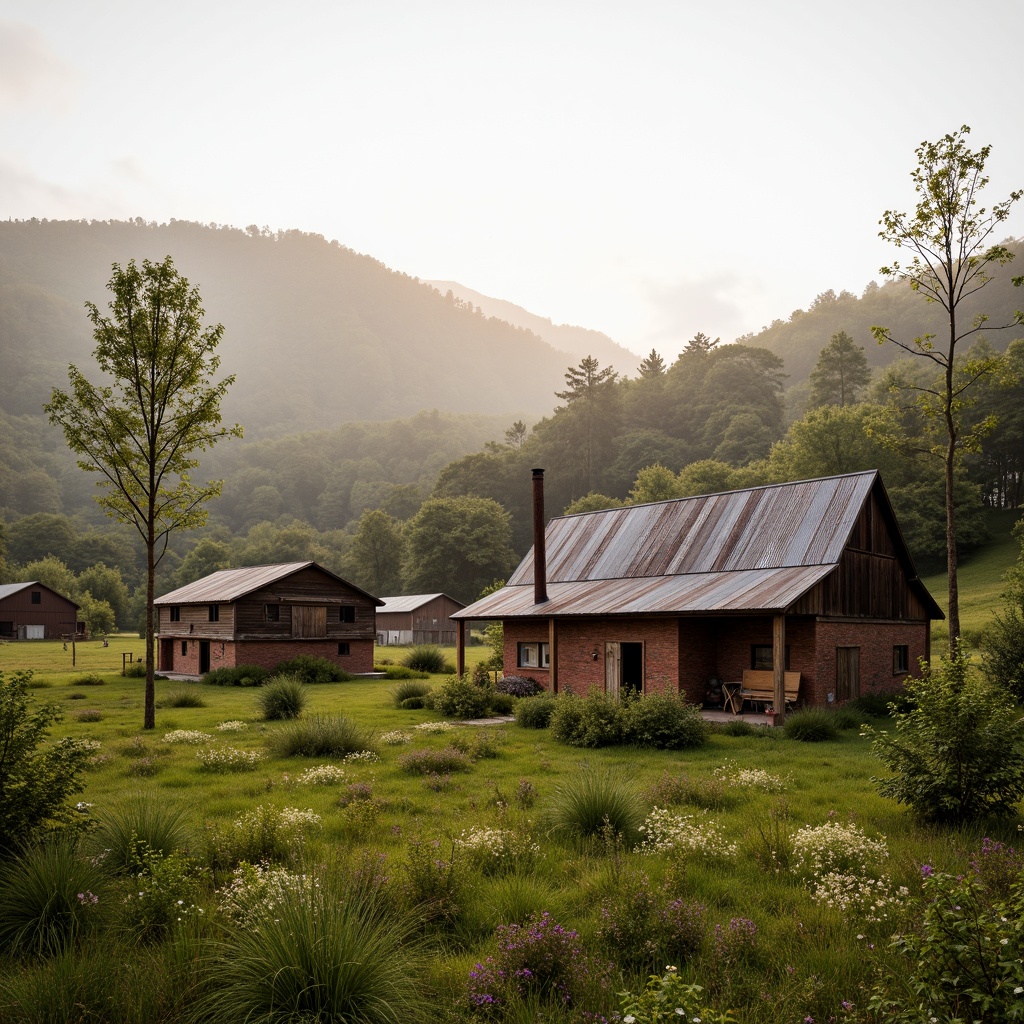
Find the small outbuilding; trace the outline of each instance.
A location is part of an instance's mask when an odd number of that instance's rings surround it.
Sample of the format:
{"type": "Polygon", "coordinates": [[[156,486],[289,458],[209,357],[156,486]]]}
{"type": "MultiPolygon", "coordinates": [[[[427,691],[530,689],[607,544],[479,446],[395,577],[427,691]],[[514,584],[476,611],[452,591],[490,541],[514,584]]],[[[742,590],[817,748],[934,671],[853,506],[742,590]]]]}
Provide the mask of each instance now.
{"type": "Polygon", "coordinates": [[[497,618],[504,622],[504,673],[532,676],[551,691],[677,691],[697,705],[724,696],[739,700],[739,688],[755,680],[764,703],[819,705],[845,702],[867,692],[893,692],[930,654],[930,622],[944,616],[918,576],[879,474],[872,471],[564,516],[543,523],[543,470],[534,470],[534,546],[504,587],[454,614],[460,625],[458,657],[460,671],[464,664],[465,621],[497,618]]]}
{"type": "Polygon", "coordinates": [[[158,671],[199,675],[216,668],[250,664],[272,669],[282,662],[303,654],[324,658],[355,674],[373,670],[375,611],[381,601],[314,562],[308,561],[221,570],[156,599],[158,614],[158,671]]]}
{"type": "Polygon", "coordinates": [[[376,613],[376,627],[377,643],[381,645],[410,644],[424,644],[455,645],[458,627],[451,615],[464,608],[464,604],[443,593],[432,594],[391,597],[384,597],[376,613]]]}
{"type": "Polygon", "coordinates": [[[78,619],[78,604],[38,581],[0,585],[0,639],[29,640],[35,639],[50,640],[75,637],[80,640],[86,637],[86,624],[78,619]]]}

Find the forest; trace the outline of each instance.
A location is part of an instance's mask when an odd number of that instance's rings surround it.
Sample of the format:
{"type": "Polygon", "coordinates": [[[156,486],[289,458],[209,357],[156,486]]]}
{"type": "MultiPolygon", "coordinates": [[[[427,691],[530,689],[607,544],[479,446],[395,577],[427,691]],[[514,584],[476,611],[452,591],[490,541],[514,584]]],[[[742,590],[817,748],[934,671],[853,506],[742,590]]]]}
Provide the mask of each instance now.
{"type": "MultiPolygon", "coordinates": [[[[548,515],[872,468],[880,470],[920,569],[940,565],[944,554],[942,462],[934,457],[936,422],[913,389],[930,386],[931,364],[871,339],[870,327],[881,324],[908,339],[936,329],[935,311],[904,285],[870,283],[860,295],[826,292],[787,318],[729,343],[698,333],[670,363],[654,350],[642,359],[583,330],[561,332],[605,355],[557,350],[536,332],[549,322],[533,318],[529,329],[485,315],[479,305],[392,271],[319,236],[190,224],[10,222],[0,225],[0,430],[0,583],[36,578],[80,600],[95,629],[135,628],[142,615],[140,548],[130,531],[103,518],[92,499],[96,477],[81,470],[41,411],[53,388],[64,385],[69,360],[91,374],[89,327],[81,303],[102,301],[110,263],[172,252],[179,268],[202,292],[209,319],[225,323],[222,370],[237,376],[225,402],[225,419],[242,423],[246,438],[224,442],[204,457],[200,473],[225,482],[204,529],[175,537],[161,564],[158,589],[165,591],[221,567],[311,558],[378,595],[444,590],[466,602],[509,572],[530,545],[530,468],[546,468],[548,515]]],[[[962,360],[990,367],[966,394],[961,415],[977,437],[958,481],[959,543],[963,552],[985,540],[985,507],[1020,508],[1024,451],[1024,329],[982,332],[962,360]]],[[[1009,322],[1020,299],[1006,272],[979,297],[993,324],[1009,322]]]]}

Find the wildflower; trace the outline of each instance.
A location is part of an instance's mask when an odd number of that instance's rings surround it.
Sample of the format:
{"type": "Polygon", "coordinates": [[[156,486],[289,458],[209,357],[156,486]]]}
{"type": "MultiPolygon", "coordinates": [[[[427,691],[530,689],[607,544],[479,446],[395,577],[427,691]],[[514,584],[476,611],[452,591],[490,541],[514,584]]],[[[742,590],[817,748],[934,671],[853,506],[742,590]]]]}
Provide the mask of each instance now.
{"type": "Polygon", "coordinates": [[[934,871],[931,865],[923,864],[920,868],[920,872],[923,877],[929,877],[933,875],[934,871]]]}

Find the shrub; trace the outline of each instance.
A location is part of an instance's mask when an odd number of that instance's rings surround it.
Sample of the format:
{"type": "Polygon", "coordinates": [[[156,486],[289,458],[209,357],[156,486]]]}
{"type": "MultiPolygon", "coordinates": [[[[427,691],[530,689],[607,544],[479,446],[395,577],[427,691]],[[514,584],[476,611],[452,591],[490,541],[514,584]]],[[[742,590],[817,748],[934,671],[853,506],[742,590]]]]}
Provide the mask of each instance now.
{"type": "Polygon", "coordinates": [[[424,962],[419,946],[411,940],[412,920],[398,914],[378,894],[342,893],[341,886],[321,881],[320,885],[297,890],[285,888],[272,910],[260,916],[256,927],[230,926],[211,963],[201,1009],[205,1019],[230,1024],[257,1021],[358,1021],[362,1024],[398,1024],[430,1017],[422,977],[424,962]]]}
{"type": "Polygon", "coordinates": [[[202,676],[201,682],[211,685],[249,687],[262,686],[270,677],[271,673],[265,667],[254,665],[243,665],[232,667],[226,667],[214,669],[202,676]]]}
{"type": "Polygon", "coordinates": [[[996,613],[985,634],[983,646],[983,664],[986,675],[993,684],[1004,687],[1018,703],[1024,702],[1024,590],[1016,600],[1011,593],[1007,595],[1007,602],[1001,611],[996,613]]]}
{"type": "Polygon", "coordinates": [[[863,721],[863,714],[848,706],[842,706],[835,708],[832,712],[834,724],[839,731],[846,731],[859,729],[863,721]]]}
{"type": "Polygon", "coordinates": [[[547,694],[519,700],[515,708],[515,716],[516,724],[524,728],[530,728],[539,729],[548,728],[557,703],[557,698],[547,694]]]}
{"type": "Polygon", "coordinates": [[[544,687],[536,680],[531,677],[514,676],[505,676],[496,683],[495,688],[497,692],[507,694],[519,698],[533,697],[545,692],[544,687]]]}
{"type": "Polygon", "coordinates": [[[351,754],[372,749],[373,743],[372,738],[352,720],[343,716],[315,715],[307,719],[291,722],[269,738],[270,751],[277,757],[344,757],[351,754]]]}
{"type": "Polygon", "coordinates": [[[277,665],[274,671],[274,676],[284,676],[296,678],[305,683],[312,685],[353,680],[354,676],[346,672],[328,659],[307,655],[300,655],[277,665]]]}
{"type": "Polygon", "coordinates": [[[808,742],[830,741],[838,738],[839,730],[834,712],[820,708],[805,708],[787,715],[784,722],[784,731],[787,738],[808,742]]]}
{"type": "Polygon", "coordinates": [[[106,680],[98,674],[92,673],[77,677],[70,682],[69,685],[78,687],[91,686],[96,686],[105,685],[106,680]]]}
{"type": "Polygon", "coordinates": [[[490,706],[489,710],[492,715],[498,715],[507,716],[513,714],[516,704],[516,698],[508,694],[495,692],[492,691],[490,695],[490,706]]]}
{"type": "MultiPolygon", "coordinates": [[[[704,999],[702,986],[695,984],[684,984],[675,966],[667,966],[661,976],[651,975],[644,989],[638,993],[627,991],[619,993],[621,1016],[615,1019],[627,1020],[632,1024],[651,1024],[677,1018],[686,1021],[701,1021],[705,1024],[734,1024],[735,1018],[730,1011],[719,1012],[709,1007],[704,999]]],[[[811,1021],[815,1020],[808,1015],[804,1020],[811,1021]]]]}
{"type": "Polygon", "coordinates": [[[202,879],[203,871],[197,868],[187,854],[177,850],[160,856],[143,844],[139,849],[136,862],[130,871],[134,877],[122,903],[122,925],[140,941],[147,942],[162,938],[189,918],[201,915],[203,911],[198,905],[203,889],[202,879]]]}
{"type": "Polygon", "coordinates": [[[124,667],[121,674],[125,677],[132,678],[145,678],[147,674],[147,669],[145,661],[134,661],[124,667]]]}
{"type": "Polygon", "coordinates": [[[303,680],[293,676],[278,675],[273,677],[261,688],[256,700],[256,704],[265,720],[281,720],[298,719],[308,702],[308,697],[303,680]]]}
{"type": "Polygon", "coordinates": [[[723,735],[734,737],[744,737],[752,735],[756,733],[762,733],[766,731],[744,720],[739,719],[712,726],[713,730],[723,735]]]}
{"type": "Polygon", "coordinates": [[[447,673],[453,671],[447,662],[441,649],[435,645],[420,645],[412,647],[403,658],[403,665],[407,668],[429,673],[438,674],[447,673]]]}
{"type": "Polygon", "coordinates": [[[398,758],[398,764],[401,770],[409,774],[418,775],[441,775],[452,772],[469,771],[474,763],[468,754],[454,747],[447,747],[441,750],[424,749],[412,751],[398,758]]]}
{"type": "Polygon", "coordinates": [[[424,696],[415,696],[404,699],[399,706],[401,710],[420,710],[425,708],[427,703],[424,696]]]}
{"type": "Polygon", "coordinates": [[[80,828],[83,819],[67,803],[67,798],[84,787],[79,777],[93,753],[92,746],[67,738],[39,749],[49,732],[49,726],[61,719],[60,709],[55,705],[33,706],[28,692],[32,677],[31,671],[14,672],[8,681],[0,672],[0,852],[17,850],[49,832],[80,828]]]}
{"type": "Polygon", "coordinates": [[[570,839],[589,839],[605,836],[620,836],[630,848],[637,840],[643,813],[638,794],[629,782],[609,772],[584,770],[564,783],[556,790],[553,805],[547,813],[546,821],[550,831],[556,835],[570,839]]]}
{"type": "Polygon", "coordinates": [[[388,664],[374,665],[374,671],[383,673],[385,678],[391,680],[420,680],[429,678],[429,674],[403,666],[388,664]]]}
{"type": "Polygon", "coordinates": [[[287,894],[293,892],[306,899],[320,884],[310,875],[294,873],[283,867],[276,867],[266,862],[255,864],[240,862],[233,872],[232,881],[218,893],[220,912],[235,925],[249,928],[256,926],[263,915],[273,912],[287,894]]]}
{"type": "Polygon", "coordinates": [[[821,825],[801,827],[791,838],[791,848],[794,859],[793,870],[797,873],[808,873],[819,877],[831,872],[848,873],[866,875],[889,855],[885,837],[874,839],[867,836],[860,827],[852,822],[845,823],[833,820],[821,825]]]}
{"type": "Polygon", "coordinates": [[[960,649],[951,657],[942,657],[939,669],[922,666],[922,677],[906,684],[916,706],[893,717],[893,732],[877,733],[865,726],[865,733],[874,737],[873,750],[894,776],[878,783],[879,793],[911,807],[922,819],[960,823],[995,815],[1011,815],[1024,792],[1024,724],[1008,691],[995,687],[971,674],[964,651],[960,649]]]}
{"type": "Polygon", "coordinates": [[[584,697],[566,694],[559,697],[550,722],[553,738],[568,745],[591,748],[617,744],[622,739],[623,708],[616,700],[602,693],[594,693],[584,697]]]}
{"type": "MultiPolygon", "coordinates": [[[[393,706],[397,708],[407,708],[411,706],[405,702],[412,700],[420,699],[432,690],[430,685],[421,681],[411,679],[400,683],[390,688],[389,693],[393,706]]],[[[422,699],[419,704],[422,706],[422,699]]]]}
{"type": "Polygon", "coordinates": [[[851,701],[845,706],[862,717],[884,718],[889,715],[891,702],[901,694],[872,692],[867,694],[863,694],[851,701]]]}
{"type": "Polygon", "coordinates": [[[0,948],[15,954],[52,955],[66,950],[104,913],[106,901],[101,870],[94,861],[80,856],[74,843],[64,839],[42,845],[31,845],[0,871],[0,948]]]}
{"type": "Polygon", "coordinates": [[[424,922],[439,920],[449,922],[456,920],[461,915],[466,886],[465,871],[461,861],[457,858],[454,844],[447,859],[442,856],[440,839],[428,840],[417,838],[407,847],[402,890],[407,907],[424,922]]]}
{"type": "Polygon", "coordinates": [[[195,687],[181,687],[167,691],[160,703],[161,707],[180,708],[196,708],[205,707],[206,703],[199,692],[195,687]]]}
{"type": "Polygon", "coordinates": [[[319,831],[322,826],[321,817],[311,810],[292,807],[279,808],[271,805],[259,805],[236,818],[230,826],[212,830],[208,836],[213,862],[219,867],[233,867],[243,862],[250,864],[272,861],[297,860],[309,835],[319,831]]]}
{"type": "Polygon", "coordinates": [[[433,706],[436,711],[447,717],[465,720],[485,717],[489,710],[492,694],[491,690],[477,685],[468,679],[450,676],[433,691],[433,706]]]}
{"type": "Polygon", "coordinates": [[[622,742],[641,747],[652,747],[656,749],[683,749],[701,746],[707,740],[707,728],[698,708],[687,704],[682,696],[668,693],[652,693],[629,698],[622,706],[622,742]]]}
{"type": "Polygon", "coordinates": [[[186,815],[183,809],[173,804],[154,800],[148,795],[136,792],[110,807],[97,812],[97,828],[90,838],[90,844],[100,851],[107,851],[103,863],[111,871],[122,874],[133,871],[144,849],[155,855],[167,855],[188,845],[188,831],[186,815]]]}

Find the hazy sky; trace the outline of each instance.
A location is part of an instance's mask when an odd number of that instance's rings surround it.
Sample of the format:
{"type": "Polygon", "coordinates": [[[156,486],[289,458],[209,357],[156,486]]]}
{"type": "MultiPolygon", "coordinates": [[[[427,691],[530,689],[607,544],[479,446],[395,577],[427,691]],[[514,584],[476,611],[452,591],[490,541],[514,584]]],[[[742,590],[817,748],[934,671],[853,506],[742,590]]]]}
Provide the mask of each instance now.
{"type": "MultiPolygon", "coordinates": [[[[1024,117],[1020,109],[1019,44],[1024,15],[1020,0],[837,3],[823,0],[434,1],[388,0],[172,0],[0,0],[0,218],[177,219],[314,231],[421,279],[452,279],[555,320],[600,329],[641,354],[655,347],[671,358],[697,330],[728,340],[806,306],[824,289],[859,291],[894,254],[877,237],[877,222],[886,208],[910,209],[915,146],[970,123],[974,146],[991,143],[989,200],[1024,186],[1024,117]]],[[[1004,234],[1024,237],[1024,211],[1018,211],[1004,234]]]]}

